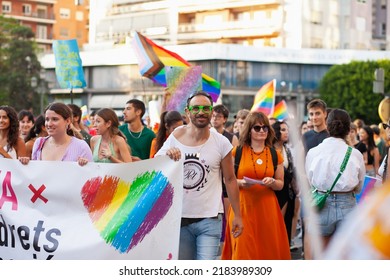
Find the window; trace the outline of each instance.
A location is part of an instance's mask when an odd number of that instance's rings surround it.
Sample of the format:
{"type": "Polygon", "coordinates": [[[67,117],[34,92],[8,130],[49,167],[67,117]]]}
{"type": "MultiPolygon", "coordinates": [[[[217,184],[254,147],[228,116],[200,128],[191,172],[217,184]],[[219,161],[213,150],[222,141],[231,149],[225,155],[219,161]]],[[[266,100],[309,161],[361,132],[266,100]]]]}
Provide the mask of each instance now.
{"type": "Polygon", "coordinates": [[[77,21],[83,21],[84,17],[84,16],[83,12],[79,11],[76,11],[76,12],[75,16],[77,21]]]}
{"type": "Polygon", "coordinates": [[[22,7],[22,11],[23,15],[31,15],[31,5],[27,4],[23,4],[22,7]]]}
{"type": "Polygon", "coordinates": [[[363,32],[366,31],[366,19],[362,17],[357,17],[356,20],[356,30],[363,32]]]}
{"type": "Polygon", "coordinates": [[[60,13],[60,18],[65,19],[70,19],[70,11],[69,9],[61,8],[60,7],[59,15],[60,13]]]}
{"type": "Polygon", "coordinates": [[[311,23],[321,25],[322,23],[322,12],[316,11],[312,11],[311,16],[311,23]]]}
{"type": "Polygon", "coordinates": [[[215,26],[222,23],[223,21],[222,15],[208,15],[204,17],[204,22],[202,22],[206,25],[213,25],[215,26]]]}
{"type": "Polygon", "coordinates": [[[381,9],[384,9],[385,10],[387,6],[387,0],[381,0],[381,9]]]}
{"type": "Polygon", "coordinates": [[[63,37],[68,37],[69,33],[69,30],[66,28],[62,27],[61,29],[60,27],[60,36],[63,37]]]}
{"type": "Polygon", "coordinates": [[[38,25],[37,27],[36,38],[41,39],[47,39],[47,26],[43,25],[38,25]]]}
{"type": "Polygon", "coordinates": [[[38,18],[47,18],[47,7],[45,6],[40,6],[42,5],[38,6],[37,7],[37,12],[38,18]]]}
{"type": "Polygon", "coordinates": [[[7,1],[2,1],[2,12],[5,13],[11,13],[12,9],[12,5],[11,2],[7,1]]]}
{"type": "Polygon", "coordinates": [[[312,38],[311,41],[310,47],[313,48],[323,48],[322,39],[318,38],[312,38]]]}
{"type": "Polygon", "coordinates": [[[80,39],[80,41],[83,37],[83,31],[79,30],[78,31],[77,29],[76,34],[77,39],[80,39]]]}
{"type": "Polygon", "coordinates": [[[386,23],[382,23],[381,26],[381,35],[386,36],[386,23]]]}

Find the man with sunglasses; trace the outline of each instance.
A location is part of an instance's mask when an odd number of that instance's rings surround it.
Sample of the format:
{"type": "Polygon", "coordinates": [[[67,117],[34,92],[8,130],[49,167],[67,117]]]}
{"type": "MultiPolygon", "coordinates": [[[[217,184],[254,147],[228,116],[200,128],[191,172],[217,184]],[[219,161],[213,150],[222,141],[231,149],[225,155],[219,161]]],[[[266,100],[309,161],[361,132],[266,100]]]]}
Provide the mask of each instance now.
{"type": "Polygon", "coordinates": [[[228,139],[214,129],[210,129],[210,122],[213,109],[211,96],[203,91],[197,91],[187,100],[186,113],[189,119],[188,125],[177,128],[168,138],[161,149],[157,152],[156,156],[167,155],[174,160],[184,159],[184,169],[183,188],[184,186],[182,217],[179,250],[179,259],[217,259],[218,255],[222,230],[222,215],[223,211],[222,194],[222,183],[221,168],[223,173],[228,195],[235,217],[233,224],[233,234],[236,238],[242,233],[243,225],[239,205],[239,192],[233,166],[232,153],[231,155],[232,146],[228,139]]]}

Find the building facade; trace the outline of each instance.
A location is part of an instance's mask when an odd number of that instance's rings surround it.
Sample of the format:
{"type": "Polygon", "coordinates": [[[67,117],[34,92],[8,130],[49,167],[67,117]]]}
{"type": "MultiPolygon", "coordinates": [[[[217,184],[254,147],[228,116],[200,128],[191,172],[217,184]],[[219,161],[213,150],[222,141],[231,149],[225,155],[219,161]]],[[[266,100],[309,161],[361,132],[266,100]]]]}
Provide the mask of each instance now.
{"type": "Polygon", "coordinates": [[[133,36],[134,31],[138,31],[152,39],[171,44],[186,44],[210,42],[249,45],[261,47],[296,48],[352,49],[367,50],[388,50],[389,32],[386,27],[390,18],[389,7],[390,0],[228,0],[216,0],[212,1],[198,0],[183,0],[179,1],[159,0],[140,1],[120,0],[91,0],[91,23],[94,27],[90,34],[90,43],[112,42],[118,44],[124,43],[133,36]]]}
{"type": "Polygon", "coordinates": [[[56,22],[53,27],[53,38],[56,40],[62,40],[77,39],[80,50],[84,44],[88,43],[89,31],[89,0],[60,0],[54,5],[54,9],[56,20],[56,22]]]}
{"type": "Polygon", "coordinates": [[[39,47],[43,51],[50,51],[53,39],[53,27],[56,21],[54,11],[54,6],[57,1],[53,0],[32,1],[22,1],[10,0],[8,1],[1,1],[2,9],[2,15],[5,17],[10,17],[18,20],[22,25],[30,27],[35,34],[36,41],[39,47]]]}
{"type": "Polygon", "coordinates": [[[7,1],[0,1],[2,6],[2,15],[6,17],[10,17],[19,21],[22,25],[30,27],[35,34],[35,38],[39,48],[44,52],[51,52],[53,40],[60,40],[77,39],[80,48],[88,42],[89,30],[89,0],[63,0],[59,1],[53,0],[9,0],[7,1]]]}

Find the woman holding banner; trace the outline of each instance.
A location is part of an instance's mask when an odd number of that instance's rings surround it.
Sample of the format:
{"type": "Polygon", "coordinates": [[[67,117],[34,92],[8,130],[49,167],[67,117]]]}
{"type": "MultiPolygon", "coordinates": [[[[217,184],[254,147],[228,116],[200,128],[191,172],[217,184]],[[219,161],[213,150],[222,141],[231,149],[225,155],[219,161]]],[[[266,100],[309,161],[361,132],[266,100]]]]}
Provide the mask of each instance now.
{"type": "Polygon", "coordinates": [[[19,127],[19,122],[18,118],[17,113],[13,107],[8,106],[4,105],[5,106],[0,106],[0,157],[12,159],[16,159],[19,157],[26,157],[26,149],[24,141],[20,136],[19,127]]]}
{"type": "MultiPolygon", "coordinates": [[[[48,135],[47,137],[41,137],[36,140],[33,147],[31,160],[59,161],[76,161],[81,165],[85,165],[88,161],[92,161],[92,153],[88,145],[77,131],[73,129],[72,122],[72,111],[67,105],[59,102],[50,103],[45,110],[45,125],[48,135]]],[[[28,157],[19,157],[20,162],[27,164],[31,158],[28,157]]]]}

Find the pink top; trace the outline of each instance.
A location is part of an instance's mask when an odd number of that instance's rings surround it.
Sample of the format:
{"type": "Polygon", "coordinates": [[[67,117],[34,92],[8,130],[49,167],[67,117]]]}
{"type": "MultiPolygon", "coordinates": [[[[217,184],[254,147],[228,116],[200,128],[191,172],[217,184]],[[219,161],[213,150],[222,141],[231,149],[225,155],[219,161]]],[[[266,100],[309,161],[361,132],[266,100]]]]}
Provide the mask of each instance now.
{"type": "MultiPolygon", "coordinates": [[[[72,137],[71,140],[70,144],[69,144],[65,153],[62,159],[62,161],[77,161],[79,157],[85,158],[92,162],[92,153],[90,148],[87,143],[83,140],[79,139],[75,137],[72,137]]],[[[32,160],[41,160],[42,149],[46,141],[50,136],[46,136],[48,137],[40,137],[35,141],[32,152],[32,160]]]]}

